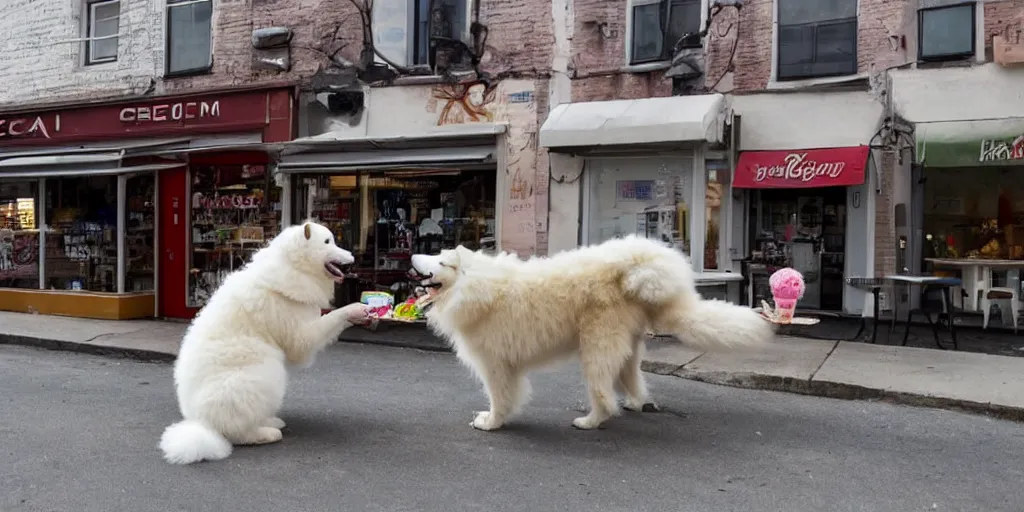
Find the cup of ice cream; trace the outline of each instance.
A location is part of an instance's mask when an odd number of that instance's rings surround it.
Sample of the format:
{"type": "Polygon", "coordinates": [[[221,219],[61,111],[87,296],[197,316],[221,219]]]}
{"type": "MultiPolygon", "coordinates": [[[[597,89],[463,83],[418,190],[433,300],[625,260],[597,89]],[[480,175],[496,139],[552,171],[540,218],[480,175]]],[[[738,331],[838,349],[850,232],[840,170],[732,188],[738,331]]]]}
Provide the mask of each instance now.
{"type": "Polygon", "coordinates": [[[796,269],[786,267],[777,271],[769,277],[769,283],[773,297],[777,322],[786,324],[791,323],[794,315],[796,304],[803,295],[805,290],[805,285],[803,277],[796,269]]]}

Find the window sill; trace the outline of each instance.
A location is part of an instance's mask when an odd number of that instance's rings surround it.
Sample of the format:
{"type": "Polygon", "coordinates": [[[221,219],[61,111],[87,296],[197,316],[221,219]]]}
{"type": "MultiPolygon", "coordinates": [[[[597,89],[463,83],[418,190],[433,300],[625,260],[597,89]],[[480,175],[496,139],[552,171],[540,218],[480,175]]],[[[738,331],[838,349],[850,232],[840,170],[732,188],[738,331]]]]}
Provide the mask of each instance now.
{"type": "Polygon", "coordinates": [[[108,60],[110,61],[105,61],[90,63],[84,63],[79,66],[78,70],[80,71],[101,70],[105,70],[112,67],[115,67],[118,61],[116,60],[108,60]]]}
{"type": "Polygon", "coordinates": [[[633,64],[624,66],[618,70],[623,73],[633,73],[635,74],[652,72],[666,70],[670,68],[672,63],[669,59],[664,61],[659,61],[640,64],[633,64]]]}
{"type": "Polygon", "coordinates": [[[781,81],[771,79],[766,86],[766,90],[790,90],[801,89],[813,86],[841,84],[869,79],[869,73],[857,73],[857,74],[841,76],[781,81]]]}
{"type": "Polygon", "coordinates": [[[172,72],[165,72],[162,78],[166,80],[169,80],[181,78],[185,78],[198,76],[212,74],[212,66],[206,68],[189,70],[172,72]]]}

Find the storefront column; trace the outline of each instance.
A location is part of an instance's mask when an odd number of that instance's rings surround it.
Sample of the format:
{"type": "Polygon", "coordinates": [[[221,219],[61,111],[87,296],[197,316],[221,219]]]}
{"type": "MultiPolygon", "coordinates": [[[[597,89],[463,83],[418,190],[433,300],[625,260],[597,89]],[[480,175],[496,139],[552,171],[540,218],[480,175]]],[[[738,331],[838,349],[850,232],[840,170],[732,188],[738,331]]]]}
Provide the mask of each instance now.
{"type": "Polygon", "coordinates": [[[46,179],[41,177],[38,181],[36,214],[38,231],[39,230],[38,258],[39,274],[38,272],[39,286],[40,291],[46,289],[45,271],[46,253],[46,233],[47,229],[46,208],[46,198],[47,194],[46,187],[46,179]]]}
{"type": "Polygon", "coordinates": [[[707,175],[704,156],[705,149],[704,145],[697,145],[693,152],[693,184],[691,195],[689,212],[690,246],[690,254],[691,264],[695,272],[702,272],[704,268],[704,254],[706,243],[706,202],[705,204],[707,175]]]}
{"type": "Polygon", "coordinates": [[[281,224],[280,229],[282,230],[293,224],[292,218],[293,212],[293,181],[291,175],[282,174],[277,172],[276,168],[271,172],[274,172],[274,178],[277,184],[281,189],[281,224]]]}
{"type": "Polygon", "coordinates": [[[117,212],[116,234],[117,238],[117,266],[116,285],[117,293],[124,293],[125,289],[125,285],[126,263],[125,258],[126,230],[125,219],[127,182],[128,176],[123,174],[117,175],[117,188],[116,192],[117,212]]]}
{"type": "Polygon", "coordinates": [[[153,282],[154,294],[154,318],[159,318],[161,315],[160,303],[161,291],[160,264],[162,247],[161,242],[161,227],[160,180],[160,171],[154,171],[154,178],[153,199],[154,213],[153,258],[154,278],[153,282]]]}

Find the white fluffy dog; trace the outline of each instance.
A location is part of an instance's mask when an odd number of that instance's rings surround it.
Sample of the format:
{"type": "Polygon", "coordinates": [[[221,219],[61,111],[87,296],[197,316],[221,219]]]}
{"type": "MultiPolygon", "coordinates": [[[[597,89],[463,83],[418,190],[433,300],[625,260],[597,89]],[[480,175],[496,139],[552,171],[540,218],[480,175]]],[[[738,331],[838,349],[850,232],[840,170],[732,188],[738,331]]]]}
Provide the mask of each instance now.
{"type": "Polygon", "coordinates": [[[578,354],[589,391],[591,409],[588,415],[573,420],[575,428],[594,429],[619,412],[616,386],[626,393],[625,407],[631,410],[658,409],[650,399],[640,368],[647,331],[674,335],[684,343],[701,349],[734,348],[762,345],[774,338],[774,326],[749,308],[715,300],[703,300],[696,290],[689,260],[683,253],[658,242],[636,237],[629,237],[526,261],[505,253],[494,256],[460,247],[433,255],[413,255],[413,270],[425,277],[424,284],[437,287],[433,308],[427,315],[429,326],[452,342],[458,357],[472,369],[482,382],[490,402],[490,411],[477,412],[471,426],[483,430],[498,429],[527,402],[530,388],[525,374],[532,369],[578,354]]]}
{"type": "Polygon", "coordinates": [[[310,366],[317,353],[335,340],[344,329],[368,320],[368,310],[361,304],[351,304],[321,316],[321,309],[329,308],[334,294],[334,283],[344,280],[343,267],[355,262],[352,254],[336,246],[332,233],[325,226],[309,222],[284,230],[264,248],[257,252],[246,266],[227,277],[189,327],[174,366],[174,377],[180,409],[184,420],[167,427],[160,441],[165,460],[174,464],[223,459],[230,455],[233,444],[250,445],[273,443],[281,440],[284,423],[278,416],[287,386],[287,365],[310,366]]]}

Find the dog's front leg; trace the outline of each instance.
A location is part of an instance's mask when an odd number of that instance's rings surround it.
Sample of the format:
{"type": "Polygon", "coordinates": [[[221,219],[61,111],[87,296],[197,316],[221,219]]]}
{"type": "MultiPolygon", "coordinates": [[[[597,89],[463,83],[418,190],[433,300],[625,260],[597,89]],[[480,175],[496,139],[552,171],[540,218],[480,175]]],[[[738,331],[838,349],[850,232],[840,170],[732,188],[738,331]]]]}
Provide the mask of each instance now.
{"type": "Polygon", "coordinates": [[[305,366],[312,364],[313,356],[335,341],[343,331],[355,325],[351,319],[364,317],[367,310],[365,305],[358,303],[354,303],[330,312],[317,318],[298,336],[297,345],[293,351],[286,351],[289,363],[305,366]]]}
{"type": "Polygon", "coordinates": [[[487,431],[499,429],[509,417],[522,404],[527,387],[524,377],[521,373],[504,364],[482,368],[481,376],[489,401],[489,411],[483,411],[477,412],[471,426],[477,429],[487,431]]]}

